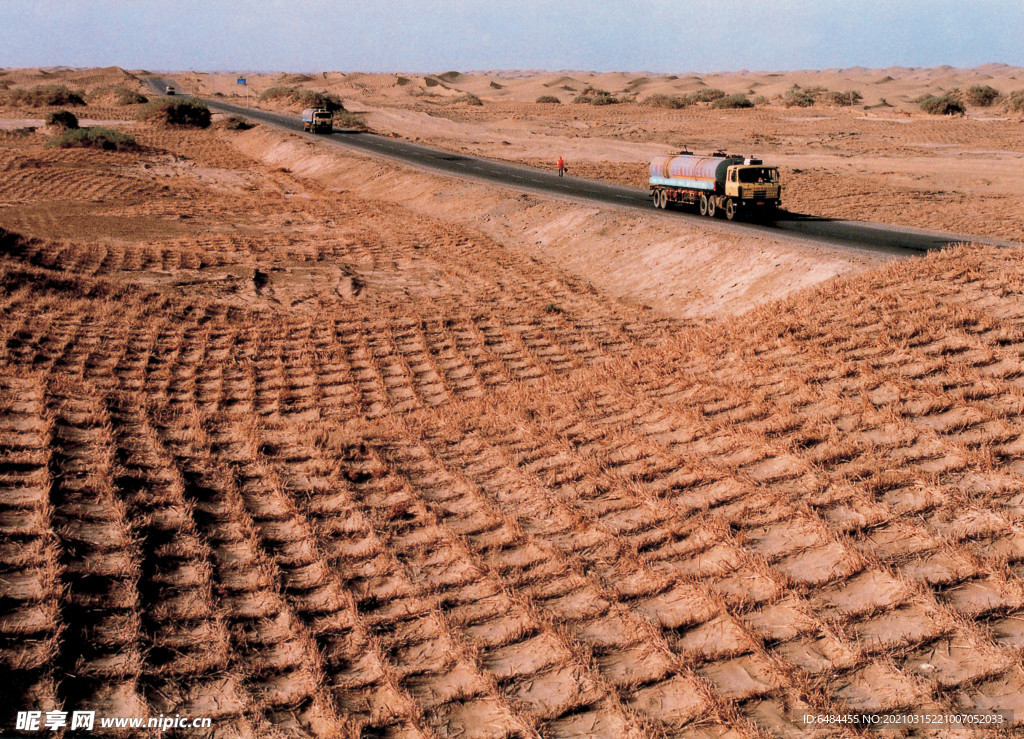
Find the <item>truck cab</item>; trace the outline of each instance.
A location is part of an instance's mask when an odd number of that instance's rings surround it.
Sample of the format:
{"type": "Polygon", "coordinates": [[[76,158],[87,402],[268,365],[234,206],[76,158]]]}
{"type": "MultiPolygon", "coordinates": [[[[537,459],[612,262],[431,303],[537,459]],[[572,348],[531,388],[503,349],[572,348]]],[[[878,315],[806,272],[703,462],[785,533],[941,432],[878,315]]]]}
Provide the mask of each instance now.
{"type": "Polygon", "coordinates": [[[302,116],[303,130],[315,133],[332,133],[333,129],[333,113],[325,108],[308,108],[303,111],[302,116]]]}
{"type": "Polygon", "coordinates": [[[764,166],[760,159],[745,159],[743,163],[729,166],[726,175],[724,193],[727,198],[731,198],[740,206],[777,206],[781,199],[781,188],[778,167],[764,166]]]}

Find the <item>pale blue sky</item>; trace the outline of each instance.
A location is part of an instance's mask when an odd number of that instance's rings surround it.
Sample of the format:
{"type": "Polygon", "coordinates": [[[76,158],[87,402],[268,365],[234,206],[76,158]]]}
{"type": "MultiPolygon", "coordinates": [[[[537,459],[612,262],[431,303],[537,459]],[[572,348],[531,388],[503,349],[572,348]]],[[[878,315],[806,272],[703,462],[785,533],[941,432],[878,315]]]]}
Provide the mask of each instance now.
{"type": "Polygon", "coordinates": [[[37,66],[117,66],[155,70],[378,71],[439,72],[447,70],[526,69],[666,72],[811,69],[857,66],[973,66],[991,61],[1024,66],[1024,0],[757,0],[646,0],[639,2],[560,0],[440,0],[432,3],[401,0],[334,1],[324,0],[175,0],[0,0],[0,67],[37,66]]]}

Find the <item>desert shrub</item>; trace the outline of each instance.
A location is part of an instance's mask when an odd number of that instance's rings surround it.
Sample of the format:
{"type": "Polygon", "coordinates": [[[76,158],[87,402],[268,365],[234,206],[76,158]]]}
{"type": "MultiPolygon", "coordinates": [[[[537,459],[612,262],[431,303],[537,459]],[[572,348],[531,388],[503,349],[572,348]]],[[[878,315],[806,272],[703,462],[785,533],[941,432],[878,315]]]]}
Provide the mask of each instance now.
{"type": "Polygon", "coordinates": [[[320,92],[293,87],[277,86],[266,89],[260,96],[259,100],[283,100],[287,103],[301,107],[323,108],[333,112],[345,109],[341,100],[337,95],[325,92],[320,92]]]}
{"type": "Polygon", "coordinates": [[[601,105],[616,104],[621,102],[608,91],[588,86],[578,95],[571,101],[576,104],[584,104],[601,105]]]}
{"type": "Polygon", "coordinates": [[[148,102],[148,98],[144,96],[136,91],[120,86],[103,86],[93,90],[88,94],[87,99],[90,103],[110,99],[117,105],[122,106],[136,104],[142,104],[148,102]]]}
{"type": "Polygon", "coordinates": [[[362,116],[346,111],[341,111],[334,114],[334,125],[339,128],[362,130],[367,130],[366,123],[362,116]]]}
{"type": "Polygon", "coordinates": [[[827,98],[830,104],[837,106],[843,106],[850,107],[859,104],[863,101],[863,97],[859,91],[853,90],[843,92],[833,91],[827,92],[827,98]]]}
{"type": "Polygon", "coordinates": [[[536,103],[549,104],[561,104],[561,100],[557,97],[552,95],[542,95],[536,99],[536,103]]]}
{"type": "Polygon", "coordinates": [[[222,127],[227,130],[248,130],[254,128],[255,124],[239,116],[229,115],[221,123],[222,127]]]}
{"type": "Polygon", "coordinates": [[[748,108],[753,107],[753,103],[749,100],[745,94],[737,93],[719,98],[712,102],[712,107],[717,108],[748,108]]]}
{"type": "Polygon", "coordinates": [[[85,105],[84,94],[80,91],[74,91],[62,85],[41,85],[29,88],[19,88],[6,91],[4,101],[12,105],[31,107],[54,106],[78,106],[85,105]]]}
{"type": "Polygon", "coordinates": [[[199,100],[186,98],[162,98],[146,104],[138,113],[138,119],[172,125],[206,128],[210,125],[210,112],[206,105],[199,100]]]}
{"type": "Polygon", "coordinates": [[[991,86],[974,85],[969,88],[965,94],[965,100],[970,105],[978,107],[991,107],[1000,97],[1000,92],[991,86]]]}
{"type": "Polygon", "coordinates": [[[297,88],[282,86],[275,86],[267,89],[259,95],[259,100],[276,100],[282,98],[291,98],[297,88]]]}
{"type": "Polygon", "coordinates": [[[927,113],[934,115],[963,115],[965,112],[965,108],[962,102],[955,96],[947,93],[941,96],[929,96],[923,99],[920,103],[920,108],[927,113]]]}
{"type": "Polygon", "coordinates": [[[475,106],[482,106],[483,104],[482,100],[474,94],[470,93],[466,93],[451,100],[451,104],[458,104],[462,103],[475,106]]]}
{"type": "Polygon", "coordinates": [[[344,107],[341,98],[331,93],[302,90],[297,94],[295,101],[299,106],[304,107],[323,108],[333,112],[336,111],[343,111],[344,107]]]}
{"type": "Polygon", "coordinates": [[[649,96],[642,101],[643,105],[659,108],[680,109],[689,106],[693,101],[687,96],[659,94],[654,94],[649,96]]]}
{"type": "Polygon", "coordinates": [[[688,96],[692,102],[713,102],[726,96],[725,92],[716,88],[705,88],[692,93],[688,96]]]}
{"type": "Polygon", "coordinates": [[[763,95],[757,95],[751,101],[754,106],[760,106],[767,105],[769,101],[767,97],[763,95]]]}
{"type": "Polygon", "coordinates": [[[46,116],[45,121],[46,125],[70,130],[79,128],[78,118],[72,112],[65,110],[59,110],[50,113],[46,116]]]}
{"type": "Polygon", "coordinates": [[[1010,112],[1024,113],[1024,89],[1012,92],[1008,95],[1006,101],[1006,109],[1010,112]]]}
{"type": "Polygon", "coordinates": [[[130,135],[110,129],[101,127],[80,128],[69,129],[47,142],[47,146],[59,148],[93,148],[110,151],[126,151],[138,148],[135,139],[130,135]]]}
{"type": "Polygon", "coordinates": [[[789,89],[784,95],[781,102],[787,107],[810,107],[814,105],[814,98],[803,90],[793,89],[789,89]]]}

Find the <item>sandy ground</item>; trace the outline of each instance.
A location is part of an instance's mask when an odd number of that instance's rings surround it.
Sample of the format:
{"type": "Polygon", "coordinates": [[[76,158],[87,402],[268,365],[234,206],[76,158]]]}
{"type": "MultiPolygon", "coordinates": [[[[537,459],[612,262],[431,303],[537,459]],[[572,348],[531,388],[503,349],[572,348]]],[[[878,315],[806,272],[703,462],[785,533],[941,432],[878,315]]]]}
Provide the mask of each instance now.
{"type": "MultiPolygon", "coordinates": [[[[677,737],[859,736],[846,726],[808,730],[801,716],[888,711],[949,715],[1005,709],[1024,722],[1024,397],[1023,250],[970,247],[887,264],[839,262],[812,279],[812,254],[776,242],[724,242],[713,227],[680,237],[655,213],[640,219],[412,172],[270,132],[138,127],[139,153],[50,149],[44,135],[0,130],[0,657],[7,690],[0,723],[22,706],[128,715],[210,716],[219,736],[416,737],[677,737]],[[640,277],[699,287],[686,273],[704,267],[715,294],[682,299],[640,277]],[[731,252],[745,297],[732,297],[706,265],[731,252]],[[757,288],[758,274],[779,258],[794,274],[757,288]],[[638,305],[643,294],[667,301],[662,309],[638,305]]],[[[89,109],[82,115],[129,120],[132,112],[89,109]]]]}

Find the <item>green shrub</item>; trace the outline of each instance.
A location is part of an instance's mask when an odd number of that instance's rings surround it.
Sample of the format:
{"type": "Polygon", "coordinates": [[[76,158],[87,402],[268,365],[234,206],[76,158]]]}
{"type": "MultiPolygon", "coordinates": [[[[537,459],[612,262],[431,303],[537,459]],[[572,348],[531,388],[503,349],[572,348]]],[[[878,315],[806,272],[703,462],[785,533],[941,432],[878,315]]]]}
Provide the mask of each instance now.
{"type": "Polygon", "coordinates": [[[1024,113],[1024,89],[1011,92],[1006,99],[1006,109],[1010,112],[1024,113]]]}
{"type": "Polygon", "coordinates": [[[603,105],[616,104],[621,103],[619,99],[607,93],[603,93],[592,97],[589,102],[593,105],[603,105]]]}
{"type": "Polygon", "coordinates": [[[210,125],[210,112],[206,105],[200,100],[188,98],[164,97],[146,104],[138,113],[138,119],[172,125],[206,128],[210,125]]]}
{"type": "Polygon", "coordinates": [[[712,102],[712,107],[717,108],[748,108],[753,107],[753,103],[747,98],[745,94],[739,93],[721,97],[712,102]]]}
{"type": "Polygon", "coordinates": [[[999,91],[990,86],[974,85],[968,89],[965,95],[966,102],[972,106],[981,107],[991,107],[1000,97],[999,91]]]}
{"type": "Polygon", "coordinates": [[[136,91],[120,86],[103,86],[93,90],[88,94],[87,99],[90,103],[110,99],[117,105],[122,106],[136,104],[142,104],[148,102],[147,98],[136,91]]]}
{"type": "Polygon", "coordinates": [[[927,113],[934,115],[963,115],[965,112],[965,107],[961,101],[953,95],[948,93],[941,96],[929,96],[920,102],[920,108],[927,113]]]}
{"type": "Polygon", "coordinates": [[[547,104],[561,104],[561,100],[557,97],[552,95],[542,95],[536,99],[536,103],[547,104]]]}
{"type": "Polygon", "coordinates": [[[65,86],[51,85],[42,85],[29,88],[19,88],[6,91],[4,98],[5,102],[12,105],[31,107],[54,106],[80,106],[85,105],[84,92],[71,90],[65,86]]]}
{"type": "Polygon", "coordinates": [[[46,126],[53,126],[69,130],[79,128],[78,118],[72,112],[65,110],[58,110],[48,114],[45,119],[46,126]]]}
{"type": "Polygon", "coordinates": [[[758,95],[753,98],[751,102],[752,102],[754,106],[761,106],[769,104],[768,98],[763,95],[758,95]]]}
{"type": "Polygon", "coordinates": [[[132,136],[111,129],[100,127],[83,128],[69,129],[49,140],[46,145],[50,147],[63,148],[93,148],[110,151],[126,151],[138,149],[136,141],[132,136]]]}
{"type": "Polygon", "coordinates": [[[833,91],[827,92],[827,98],[830,104],[837,106],[851,107],[855,105],[859,104],[863,101],[863,97],[859,91],[853,90],[843,92],[833,91]]]}
{"type": "Polygon", "coordinates": [[[676,109],[680,109],[691,105],[693,101],[687,96],[659,94],[654,94],[649,96],[642,101],[643,105],[659,108],[676,109]]]}

